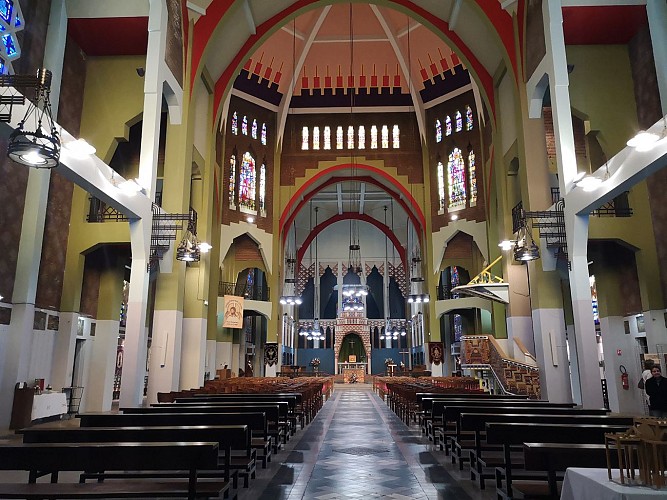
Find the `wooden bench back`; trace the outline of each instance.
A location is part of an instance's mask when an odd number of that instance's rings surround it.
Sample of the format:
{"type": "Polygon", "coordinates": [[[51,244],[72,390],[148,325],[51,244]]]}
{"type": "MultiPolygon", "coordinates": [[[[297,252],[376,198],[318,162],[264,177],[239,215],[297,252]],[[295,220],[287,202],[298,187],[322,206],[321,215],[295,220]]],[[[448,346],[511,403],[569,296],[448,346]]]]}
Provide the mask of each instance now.
{"type": "Polygon", "coordinates": [[[252,394],[231,393],[225,394],[212,394],[195,394],[194,396],[186,398],[178,398],[176,402],[190,402],[227,400],[234,401],[244,401],[248,400],[253,401],[261,401],[265,400],[272,401],[294,401],[296,405],[301,404],[303,397],[301,393],[284,393],[252,394]]]}
{"type": "Polygon", "coordinates": [[[515,414],[519,415],[524,414],[551,415],[585,415],[600,416],[609,414],[607,409],[589,409],[567,408],[537,407],[520,407],[508,406],[499,408],[491,406],[480,406],[474,407],[462,405],[463,406],[447,406],[444,412],[444,419],[447,421],[459,421],[462,413],[473,414],[479,413],[484,414],[515,414]]]}
{"type": "Polygon", "coordinates": [[[604,433],[626,432],[628,427],[624,425],[605,425],[555,424],[509,423],[492,423],[486,423],[486,443],[491,444],[497,444],[510,445],[536,441],[560,443],[604,443],[604,433]]]}
{"type": "Polygon", "coordinates": [[[198,404],[182,403],[168,403],[156,404],[149,407],[129,408],[121,408],[122,413],[158,413],[163,412],[167,413],[174,412],[199,413],[218,413],[264,411],[267,415],[267,419],[271,422],[278,422],[279,419],[286,419],[289,414],[288,402],[256,402],[252,403],[232,402],[219,402],[209,403],[203,402],[198,404]]]}
{"type": "Polygon", "coordinates": [[[566,424],[582,424],[589,425],[593,424],[610,425],[621,425],[627,428],[633,426],[633,417],[629,417],[602,415],[583,415],[579,413],[567,415],[568,414],[542,414],[528,413],[524,414],[472,413],[460,413],[460,422],[461,430],[484,430],[486,423],[491,422],[518,423],[543,423],[566,424]]]}
{"type": "Polygon", "coordinates": [[[432,406],[431,412],[433,417],[438,417],[443,415],[447,407],[457,406],[460,407],[464,406],[473,407],[485,407],[494,410],[505,410],[506,407],[519,408],[523,407],[526,408],[572,408],[576,405],[565,403],[551,403],[544,401],[523,401],[501,402],[477,401],[447,400],[434,400],[432,406]]]}

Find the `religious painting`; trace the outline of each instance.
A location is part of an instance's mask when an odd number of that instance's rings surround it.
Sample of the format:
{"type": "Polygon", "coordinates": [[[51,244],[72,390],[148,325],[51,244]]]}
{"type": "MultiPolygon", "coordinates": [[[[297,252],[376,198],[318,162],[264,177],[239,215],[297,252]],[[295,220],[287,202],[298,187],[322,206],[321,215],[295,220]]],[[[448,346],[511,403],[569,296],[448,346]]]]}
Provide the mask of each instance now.
{"type": "Polygon", "coordinates": [[[224,295],[224,307],[223,328],[232,328],[239,329],[243,327],[243,315],[244,297],[229,295],[224,295]]]}
{"type": "Polygon", "coordinates": [[[443,360],[443,344],[440,342],[428,342],[429,354],[429,363],[432,364],[439,365],[443,360]]]}
{"type": "Polygon", "coordinates": [[[349,355],[348,358],[348,363],[356,363],[357,361],[357,356],[355,355],[349,355]]]}
{"type": "Polygon", "coordinates": [[[266,343],[264,350],[264,365],[272,366],[276,364],[278,359],[278,343],[266,343]]]}

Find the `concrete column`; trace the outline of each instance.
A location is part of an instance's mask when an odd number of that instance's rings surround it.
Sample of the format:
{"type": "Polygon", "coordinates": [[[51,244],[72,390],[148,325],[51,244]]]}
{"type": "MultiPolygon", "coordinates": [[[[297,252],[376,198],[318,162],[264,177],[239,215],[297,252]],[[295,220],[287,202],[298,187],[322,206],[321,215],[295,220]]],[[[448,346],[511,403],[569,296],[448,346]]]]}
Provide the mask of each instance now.
{"type": "Polygon", "coordinates": [[[516,345],[514,341],[516,339],[520,340],[531,352],[535,353],[535,343],[533,331],[533,322],[531,316],[509,316],[506,318],[507,326],[507,349],[506,354],[510,357],[520,359],[523,357],[521,356],[515,355],[514,349],[516,345]]]}
{"type": "Polygon", "coordinates": [[[540,372],[541,399],[556,403],[568,403],[572,402],[569,367],[565,330],[564,314],[562,309],[550,309],[545,308],[533,310],[533,322],[535,333],[534,337],[536,356],[540,372]]]}
{"type": "Polygon", "coordinates": [[[119,320],[97,320],[96,325],[95,336],[85,341],[92,344],[90,364],[93,370],[92,376],[88,377],[85,390],[87,394],[86,403],[86,411],[110,411],[112,406],[113,386],[119,329],[119,320]]]}
{"type": "Polygon", "coordinates": [[[662,0],[648,0],[646,6],[650,32],[652,43],[659,92],[661,100],[662,112],[663,116],[667,114],[667,52],[664,47],[667,47],[667,3],[662,0]]]}
{"type": "Polygon", "coordinates": [[[165,392],[176,391],[180,389],[181,360],[183,328],[183,312],[176,310],[155,310],[153,318],[152,340],[149,364],[148,398],[149,402],[157,402],[157,392],[165,392]]]}
{"type": "Polygon", "coordinates": [[[203,318],[184,318],[183,323],[181,351],[180,380],[179,384],[181,390],[195,388],[203,386],[205,364],[206,346],[206,337],[207,321],[203,318]]]}
{"type": "Polygon", "coordinates": [[[55,337],[53,357],[52,380],[52,385],[55,390],[59,390],[63,387],[67,387],[71,385],[73,372],[73,366],[77,333],[79,314],[76,312],[61,312],[59,316],[59,328],[55,337]]]}
{"type": "Polygon", "coordinates": [[[566,327],[567,343],[568,357],[570,365],[570,381],[573,401],[579,405],[583,404],[582,403],[581,388],[579,378],[579,369],[575,338],[575,329],[573,324],[568,324],[566,327]]]}

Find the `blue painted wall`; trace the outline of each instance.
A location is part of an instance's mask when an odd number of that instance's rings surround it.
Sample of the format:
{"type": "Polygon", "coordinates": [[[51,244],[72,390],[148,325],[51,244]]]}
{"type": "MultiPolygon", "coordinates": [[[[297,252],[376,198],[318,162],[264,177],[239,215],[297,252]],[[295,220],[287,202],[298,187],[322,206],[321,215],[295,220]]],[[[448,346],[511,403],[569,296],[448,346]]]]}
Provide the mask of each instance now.
{"type": "MultiPolygon", "coordinates": [[[[385,370],[385,360],[391,357],[396,365],[400,365],[401,360],[403,359],[401,354],[399,354],[399,348],[382,348],[380,349],[373,349],[371,352],[371,370],[374,375],[384,374],[385,370]]],[[[405,360],[407,364],[407,354],[405,360]]]]}
{"type": "Polygon", "coordinates": [[[305,366],[308,373],[314,371],[310,365],[310,361],[314,358],[319,358],[321,363],[319,371],[323,373],[334,374],[334,349],[320,349],[307,348],[305,349],[298,349],[296,352],[296,359],[295,364],[301,366],[305,366]]]}

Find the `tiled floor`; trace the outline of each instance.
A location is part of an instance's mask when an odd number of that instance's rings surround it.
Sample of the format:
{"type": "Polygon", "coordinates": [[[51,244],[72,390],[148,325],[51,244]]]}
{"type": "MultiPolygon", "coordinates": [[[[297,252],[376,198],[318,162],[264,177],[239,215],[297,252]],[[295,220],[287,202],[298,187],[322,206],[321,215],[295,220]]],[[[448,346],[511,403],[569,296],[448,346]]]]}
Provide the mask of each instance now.
{"type": "Polygon", "coordinates": [[[337,385],[332,397],[311,424],[294,436],[286,448],[277,455],[268,469],[259,471],[258,477],[249,490],[240,490],[239,500],[262,499],[270,500],[293,499],[323,500],[379,498],[396,499],[495,499],[495,492],[489,488],[482,493],[469,479],[467,472],[462,474],[449,463],[449,459],[429,445],[415,426],[409,428],[395,416],[368,385],[337,385]]]}

